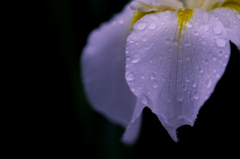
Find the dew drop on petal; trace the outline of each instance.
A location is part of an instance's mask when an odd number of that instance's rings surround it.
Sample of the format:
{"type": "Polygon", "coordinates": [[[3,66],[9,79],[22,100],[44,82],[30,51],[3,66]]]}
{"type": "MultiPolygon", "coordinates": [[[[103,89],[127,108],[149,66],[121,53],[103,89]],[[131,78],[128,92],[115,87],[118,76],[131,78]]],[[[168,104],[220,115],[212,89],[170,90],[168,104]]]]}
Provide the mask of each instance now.
{"type": "Polygon", "coordinates": [[[197,32],[196,30],[194,33],[195,36],[198,36],[199,34],[198,30],[197,32]]]}
{"type": "Polygon", "coordinates": [[[147,25],[145,22],[141,22],[137,24],[137,29],[141,31],[145,29],[147,25]]]}
{"type": "Polygon", "coordinates": [[[142,95],[141,100],[142,104],[144,104],[144,106],[147,106],[149,102],[149,100],[147,96],[146,95],[142,95]]]}
{"type": "Polygon", "coordinates": [[[208,13],[205,12],[203,15],[203,19],[204,23],[208,23],[209,19],[209,17],[208,13]]]}
{"type": "Polygon", "coordinates": [[[186,25],[188,28],[193,28],[193,24],[192,23],[188,21],[186,25]]]}
{"type": "Polygon", "coordinates": [[[145,79],[145,76],[143,75],[141,75],[141,79],[145,79]]]}
{"type": "Polygon", "coordinates": [[[137,63],[140,59],[140,55],[139,54],[135,54],[132,59],[132,63],[137,63]]]}
{"type": "Polygon", "coordinates": [[[222,30],[218,27],[214,27],[213,30],[213,32],[217,35],[221,34],[222,32],[222,30]]]}
{"type": "Polygon", "coordinates": [[[155,24],[157,23],[152,23],[149,25],[149,29],[153,30],[154,29],[155,29],[157,25],[155,24]]]}
{"type": "Polygon", "coordinates": [[[178,92],[177,95],[177,97],[176,97],[178,101],[181,101],[179,102],[183,101],[183,96],[182,92],[178,92]]]}
{"type": "Polygon", "coordinates": [[[225,53],[224,52],[221,48],[219,51],[218,49],[218,55],[221,56],[225,53]]]}
{"type": "Polygon", "coordinates": [[[210,88],[212,84],[212,80],[210,79],[207,80],[207,86],[206,84],[207,88],[210,88]]]}
{"type": "Polygon", "coordinates": [[[194,99],[198,100],[199,98],[199,93],[197,92],[196,91],[193,95],[194,99]]]}
{"type": "Polygon", "coordinates": [[[236,13],[236,17],[240,20],[240,13],[236,13]]]}
{"type": "Polygon", "coordinates": [[[197,81],[195,79],[192,84],[192,87],[196,87],[197,85],[197,81]]]}
{"type": "Polygon", "coordinates": [[[203,25],[200,27],[204,32],[205,30],[205,32],[209,30],[209,25],[203,25]]]}
{"type": "Polygon", "coordinates": [[[154,80],[156,77],[155,73],[151,73],[150,75],[150,79],[154,80]]]}
{"type": "Polygon", "coordinates": [[[153,88],[157,88],[158,86],[158,81],[156,79],[153,83],[153,88]]]}
{"type": "Polygon", "coordinates": [[[133,74],[133,73],[128,71],[128,72],[125,73],[126,80],[128,81],[132,81],[134,79],[133,74]]]}
{"type": "Polygon", "coordinates": [[[225,47],[226,45],[226,40],[220,38],[216,40],[216,43],[218,47],[225,47]]]}

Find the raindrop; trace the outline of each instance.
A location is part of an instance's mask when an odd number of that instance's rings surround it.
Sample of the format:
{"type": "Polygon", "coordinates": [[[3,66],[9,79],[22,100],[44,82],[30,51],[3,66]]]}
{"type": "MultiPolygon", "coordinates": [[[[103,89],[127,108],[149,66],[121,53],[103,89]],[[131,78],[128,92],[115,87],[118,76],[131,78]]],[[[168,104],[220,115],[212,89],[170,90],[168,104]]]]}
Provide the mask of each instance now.
{"type": "Polygon", "coordinates": [[[220,39],[220,38],[216,40],[216,43],[218,47],[225,47],[226,45],[226,40],[222,39],[220,39]]]}
{"type": "Polygon", "coordinates": [[[147,41],[147,38],[145,37],[142,38],[143,41],[147,41]]]}
{"type": "Polygon", "coordinates": [[[215,61],[218,59],[215,57],[213,57],[212,60],[215,61]]]}
{"type": "Polygon", "coordinates": [[[221,56],[225,53],[224,52],[221,48],[219,51],[218,49],[218,55],[221,56]]]}
{"type": "Polygon", "coordinates": [[[158,20],[158,16],[153,14],[149,14],[148,18],[151,20],[155,21],[158,20]]]}
{"type": "Polygon", "coordinates": [[[205,32],[209,30],[209,25],[203,25],[200,27],[204,32],[205,30],[205,32]]]}
{"type": "Polygon", "coordinates": [[[210,60],[206,59],[202,61],[206,66],[209,62],[209,61],[210,60]]]}
{"type": "Polygon", "coordinates": [[[141,75],[141,79],[145,79],[145,76],[143,75],[141,75]]]}
{"type": "Polygon", "coordinates": [[[198,30],[197,32],[196,30],[194,33],[195,36],[198,36],[199,34],[198,30]]]}
{"type": "Polygon", "coordinates": [[[183,85],[183,89],[185,92],[187,88],[186,85],[183,85]]]}
{"type": "Polygon", "coordinates": [[[178,92],[177,95],[177,100],[181,102],[182,100],[183,102],[183,96],[182,92],[178,92]]]}
{"type": "Polygon", "coordinates": [[[134,55],[132,59],[132,63],[136,63],[140,60],[140,56],[141,55],[138,54],[134,55]]]}
{"type": "Polygon", "coordinates": [[[206,11],[203,15],[203,19],[204,23],[207,23],[209,20],[208,12],[207,14],[206,11]]]}
{"type": "Polygon", "coordinates": [[[213,30],[214,33],[218,35],[222,33],[222,30],[218,27],[214,27],[213,30]]]}
{"type": "Polygon", "coordinates": [[[133,74],[133,73],[129,71],[127,72],[126,72],[125,76],[127,81],[132,81],[134,79],[133,74]]]}
{"type": "Polygon", "coordinates": [[[155,29],[157,25],[155,23],[151,23],[149,26],[149,29],[153,30],[154,29],[155,29]]]}
{"type": "Polygon", "coordinates": [[[210,79],[208,80],[207,81],[207,88],[210,88],[212,84],[212,80],[210,79]]]}
{"type": "Polygon", "coordinates": [[[142,104],[144,104],[144,106],[147,106],[149,102],[149,100],[147,96],[146,95],[142,95],[141,100],[142,104]]]}
{"type": "Polygon", "coordinates": [[[197,92],[196,91],[193,95],[194,99],[198,100],[199,98],[199,93],[197,92]]]}
{"type": "Polygon", "coordinates": [[[236,17],[240,20],[240,13],[236,13],[236,17]]]}
{"type": "Polygon", "coordinates": [[[187,22],[186,26],[189,28],[193,28],[193,26],[191,22],[187,22]]]}
{"type": "Polygon", "coordinates": [[[137,24],[137,29],[141,31],[145,29],[147,25],[145,22],[141,22],[137,24]]]}
{"type": "Polygon", "coordinates": [[[185,78],[186,82],[190,82],[190,80],[188,76],[186,76],[186,80],[185,78]]]}
{"type": "Polygon", "coordinates": [[[125,51],[127,55],[129,52],[128,50],[125,51]]]}
{"type": "Polygon", "coordinates": [[[156,77],[155,73],[151,73],[150,75],[150,79],[154,80],[156,77]]]}
{"type": "Polygon", "coordinates": [[[157,88],[158,86],[158,81],[156,79],[153,83],[153,88],[157,88]]]}
{"type": "Polygon", "coordinates": [[[197,81],[195,79],[192,84],[192,87],[196,87],[197,85],[197,81]]]}
{"type": "Polygon", "coordinates": [[[186,61],[190,60],[190,57],[188,55],[186,55],[185,60],[188,60],[186,61]]]}

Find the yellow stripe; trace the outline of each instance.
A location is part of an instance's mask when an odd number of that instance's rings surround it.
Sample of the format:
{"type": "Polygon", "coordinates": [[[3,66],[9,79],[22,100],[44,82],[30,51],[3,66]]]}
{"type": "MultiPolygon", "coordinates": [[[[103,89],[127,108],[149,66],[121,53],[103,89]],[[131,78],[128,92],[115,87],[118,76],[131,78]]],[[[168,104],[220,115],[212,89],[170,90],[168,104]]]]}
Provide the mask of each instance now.
{"type": "Polygon", "coordinates": [[[178,38],[178,43],[179,45],[182,30],[184,26],[184,30],[185,30],[187,22],[193,17],[193,14],[194,10],[192,9],[185,9],[184,11],[181,9],[180,9],[177,14],[178,20],[179,33],[178,38]]]}
{"type": "Polygon", "coordinates": [[[232,10],[236,10],[239,14],[240,12],[240,0],[226,0],[222,2],[218,2],[213,5],[210,10],[210,11],[215,9],[218,8],[228,8],[232,10]]]}

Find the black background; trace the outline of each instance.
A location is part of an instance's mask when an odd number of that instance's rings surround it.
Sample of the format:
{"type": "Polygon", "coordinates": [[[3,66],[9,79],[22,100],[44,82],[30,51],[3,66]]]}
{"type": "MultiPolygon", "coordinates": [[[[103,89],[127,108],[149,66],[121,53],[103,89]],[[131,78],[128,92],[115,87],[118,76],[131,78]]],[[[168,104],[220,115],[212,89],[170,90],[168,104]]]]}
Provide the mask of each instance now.
{"type": "MultiPolygon", "coordinates": [[[[23,28],[23,30],[19,29],[21,36],[16,37],[21,42],[19,49],[29,53],[19,56],[30,63],[21,62],[24,67],[24,73],[16,76],[24,82],[19,82],[23,90],[28,91],[28,95],[20,100],[31,107],[24,112],[31,117],[26,118],[25,122],[26,127],[21,126],[17,131],[23,133],[15,138],[22,138],[21,142],[27,144],[23,152],[28,154],[34,152],[35,156],[51,153],[54,156],[59,156],[66,155],[71,158],[83,158],[85,155],[88,158],[134,158],[153,157],[157,158],[176,157],[183,157],[187,156],[196,157],[200,155],[208,156],[211,154],[215,156],[226,154],[235,154],[238,150],[239,136],[238,130],[239,124],[238,112],[239,102],[239,65],[240,55],[235,45],[231,43],[231,57],[225,72],[223,76],[217,85],[214,92],[202,108],[201,108],[194,126],[183,126],[178,129],[178,137],[180,140],[177,144],[172,140],[155,115],[148,109],[144,109],[142,126],[140,135],[136,144],[131,147],[128,147],[119,142],[124,129],[119,126],[109,122],[101,115],[91,109],[85,97],[80,77],[79,59],[81,51],[86,44],[87,37],[92,30],[98,27],[101,23],[110,19],[114,13],[120,12],[128,0],[86,0],[82,1],[78,0],[51,0],[47,1],[42,1],[37,4],[26,4],[27,8],[31,10],[20,16],[21,21],[17,24],[23,28]]],[[[20,141],[15,143],[21,147],[20,141]]],[[[21,94],[22,90],[17,93],[21,94]]]]}

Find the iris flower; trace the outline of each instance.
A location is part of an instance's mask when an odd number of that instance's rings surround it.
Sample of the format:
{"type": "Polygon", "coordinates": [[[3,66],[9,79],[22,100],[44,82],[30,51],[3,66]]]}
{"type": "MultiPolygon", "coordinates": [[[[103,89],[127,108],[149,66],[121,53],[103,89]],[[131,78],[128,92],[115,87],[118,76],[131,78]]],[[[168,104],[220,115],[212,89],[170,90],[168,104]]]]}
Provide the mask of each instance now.
{"type": "Polygon", "coordinates": [[[156,115],[173,140],[177,142],[176,129],[183,125],[189,125],[193,126],[199,110],[204,103],[210,96],[219,80],[223,74],[229,61],[230,53],[230,40],[240,49],[240,0],[184,0],[180,1],[176,0],[141,0],[129,2],[121,13],[115,15],[110,21],[103,24],[92,32],[88,38],[88,42],[81,57],[82,76],[85,89],[89,102],[95,110],[101,113],[111,121],[120,124],[126,128],[121,141],[127,144],[132,144],[136,140],[140,130],[142,110],[147,107],[156,115]]]}

